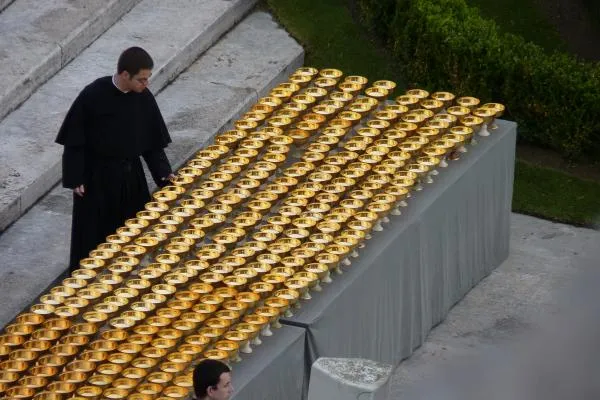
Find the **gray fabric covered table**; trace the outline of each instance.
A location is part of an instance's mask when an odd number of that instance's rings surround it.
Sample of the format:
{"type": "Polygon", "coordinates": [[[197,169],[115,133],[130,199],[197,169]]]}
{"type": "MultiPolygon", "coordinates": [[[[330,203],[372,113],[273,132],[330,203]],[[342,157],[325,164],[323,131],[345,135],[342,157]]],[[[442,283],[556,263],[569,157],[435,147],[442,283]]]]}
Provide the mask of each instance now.
{"type": "Polygon", "coordinates": [[[264,342],[259,346],[253,346],[253,351],[250,355],[242,354],[243,360],[238,364],[232,364],[232,371],[234,391],[234,400],[266,400],[281,399],[300,400],[304,381],[305,349],[305,329],[292,326],[284,326],[280,329],[273,329],[274,336],[260,338],[264,342]]]}
{"type": "Polygon", "coordinates": [[[396,365],[422,343],[429,330],[443,319],[451,307],[463,297],[472,287],[506,259],[509,251],[509,227],[512,201],[516,135],[516,123],[497,120],[499,127],[488,137],[477,137],[478,143],[457,161],[450,162],[450,168],[439,168],[440,173],[433,184],[428,184],[423,191],[415,192],[400,216],[390,216],[392,222],[384,226],[384,232],[376,232],[349,267],[344,267],[344,275],[332,275],[334,281],[321,292],[312,293],[313,298],[281,323],[303,327],[307,330],[306,371],[308,377],[311,364],[319,357],[350,357],[365,358],[396,365]]]}

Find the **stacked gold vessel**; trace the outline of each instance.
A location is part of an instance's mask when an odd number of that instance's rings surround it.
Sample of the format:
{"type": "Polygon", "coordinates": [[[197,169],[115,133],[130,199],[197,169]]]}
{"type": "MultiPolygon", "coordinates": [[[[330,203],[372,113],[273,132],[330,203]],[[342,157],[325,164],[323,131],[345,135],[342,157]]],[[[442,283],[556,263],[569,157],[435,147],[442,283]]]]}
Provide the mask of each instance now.
{"type": "Polygon", "coordinates": [[[494,103],[480,105],[478,98],[414,89],[392,101],[388,99],[396,84],[382,79],[369,86],[366,77],[344,76],[340,70],[303,67],[255,103],[230,130],[220,133],[180,169],[171,184],[154,193],[149,203],[80,262],[80,267],[6,327],[0,338],[0,392],[4,399],[170,399],[186,397],[192,386],[191,372],[196,361],[207,357],[236,363],[247,355],[279,326],[280,316],[291,316],[295,310],[349,267],[367,241],[406,206],[412,192],[432,183],[439,171],[461,157],[471,146],[497,128],[493,120],[503,114],[504,106],[494,103]]]}

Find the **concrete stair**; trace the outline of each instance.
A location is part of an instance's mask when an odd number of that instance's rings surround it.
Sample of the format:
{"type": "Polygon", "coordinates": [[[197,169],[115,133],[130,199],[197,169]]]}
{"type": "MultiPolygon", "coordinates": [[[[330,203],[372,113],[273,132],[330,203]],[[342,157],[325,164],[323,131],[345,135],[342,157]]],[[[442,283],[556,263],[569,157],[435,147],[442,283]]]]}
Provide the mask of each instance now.
{"type": "Polygon", "coordinates": [[[0,73],[0,120],[24,101],[42,84],[67,64],[100,35],[141,0],[43,0],[0,0],[0,11],[6,8],[0,15],[0,73]]]}
{"type": "MultiPolygon", "coordinates": [[[[242,114],[253,103],[303,63],[303,49],[265,13],[257,12],[250,15],[224,36],[156,96],[173,139],[167,153],[174,167],[181,165],[217,132],[230,128],[231,122],[242,114]]],[[[71,192],[57,185],[45,195],[26,213],[0,235],[0,302],[3,306],[0,312],[0,326],[4,325],[31,302],[65,271],[68,257],[71,216],[71,192]]],[[[104,35],[52,80],[62,84],[70,95],[48,99],[45,106],[37,106],[38,113],[50,115],[51,101],[61,101],[63,105],[52,120],[58,123],[81,85],[91,79],[87,70],[77,66],[80,58],[86,57],[86,53],[104,41],[104,35]]],[[[49,187],[56,183],[60,171],[57,165],[62,148],[52,144],[56,130],[52,127],[45,130],[39,154],[46,154],[44,164],[48,167],[56,165],[56,171],[49,175],[53,180],[49,187]]],[[[158,65],[166,65],[166,58],[179,60],[167,71],[180,71],[182,61],[191,58],[183,47],[173,48],[165,44],[169,40],[162,40],[165,52],[157,44],[147,47],[152,50],[158,65]]],[[[125,45],[115,36],[112,55],[95,59],[104,65],[104,74],[110,73],[119,50],[125,45]]],[[[4,123],[9,122],[16,124],[26,122],[27,113],[13,114],[0,125],[0,134],[5,135],[4,123]]],[[[155,93],[158,83],[162,88],[176,72],[159,72],[153,84],[155,93]]],[[[36,157],[28,156],[29,163],[41,164],[36,157]]],[[[156,2],[152,2],[155,12],[163,12],[156,2]]],[[[212,2],[234,6],[235,1],[212,2]]],[[[163,2],[167,13],[171,2],[163,2]]],[[[30,168],[24,163],[20,164],[25,172],[30,168]]],[[[46,90],[42,90],[44,97],[53,94],[46,90]]],[[[0,159],[6,155],[3,144],[0,159]]],[[[211,3],[207,0],[200,0],[194,3],[211,3]]],[[[31,100],[42,94],[36,92],[31,100]]],[[[193,2],[176,1],[187,5],[193,2]]],[[[96,68],[93,77],[101,72],[96,68]]],[[[181,19],[187,13],[183,9],[181,19]]],[[[145,39],[137,42],[145,45],[145,39]]],[[[20,152],[22,158],[27,152],[20,152]]],[[[157,17],[154,21],[164,20],[157,17]]]]}
{"type": "Polygon", "coordinates": [[[11,4],[14,0],[0,0],[0,12],[4,10],[7,6],[11,4]]]}
{"type": "MultiPolygon", "coordinates": [[[[243,17],[254,5],[257,0],[175,0],[171,1],[151,0],[98,0],[88,1],[56,0],[40,2],[36,0],[16,0],[0,14],[0,26],[8,32],[0,36],[0,49],[7,49],[8,54],[20,47],[27,49],[10,56],[10,61],[3,61],[0,50],[0,113],[4,91],[9,97],[14,90],[3,84],[5,71],[10,71],[19,54],[41,53],[39,57],[23,62],[43,83],[50,75],[54,76],[36,88],[36,82],[27,87],[35,91],[21,106],[6,116],[0,123],[0,228],[0,232],[16,220],[44,194],[60,180],[60,165],[61,147],[53,143],[63,118],[72,102],[81,89],[95,78],[114,73],[118,56],[127,46],[138,45],[147,49],[154,58],[155,66],[150,88],[156,94],[243,17]],[[44,21],[39,15],[40,4],[47,8],[46,13],[60,14],[67,5],[80,4],[87,14],[78,14],[79,25],[74,25],[70,19],[62,35],[49,45],[41,41],[43,34],[35,30],[44,21]],[[76,55],[93,40],[93,32],[101,30],[97,26],[110,24],[111,19],[102,16],[109,13],[115,21],[118,12],[112,9],[126,9],[124,4],[137,4],[82,52],[76,55]],[[51,67],[47,58],[56,58],[51,67]],[[103,24],[94,22],[106,18],[103,24]],[[64,66],[73,57],[70,63],[64,66]]],[[[28,71],[14,79],[31,80],[28,71]]]]}

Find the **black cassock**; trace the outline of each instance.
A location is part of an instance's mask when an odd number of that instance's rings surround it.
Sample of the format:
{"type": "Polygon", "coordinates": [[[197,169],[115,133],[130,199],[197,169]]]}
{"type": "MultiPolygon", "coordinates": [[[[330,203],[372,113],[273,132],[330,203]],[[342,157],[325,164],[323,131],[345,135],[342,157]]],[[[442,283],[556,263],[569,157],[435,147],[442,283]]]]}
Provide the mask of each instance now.
{"type": "Polygon", "coordinates": [[[67,114],[55,142],[65,146],[62,160],[63,186],[72,189],[84,184],[85,193],[83,197],[74,194],[71,240],[70,269],[77,268],[80,259],[87,257],[89,252],[122,225],[126,219],[134,216],[151,199],[140,158],[144,158],[157,185],[164,186],[166,177],[171,173],[171,167],[163,149],[172,141],[162,116],[152,93],[147,88],[141,93],[120,91],[112,82],[112,76],[97,79],[81,91],[67,114]]]}

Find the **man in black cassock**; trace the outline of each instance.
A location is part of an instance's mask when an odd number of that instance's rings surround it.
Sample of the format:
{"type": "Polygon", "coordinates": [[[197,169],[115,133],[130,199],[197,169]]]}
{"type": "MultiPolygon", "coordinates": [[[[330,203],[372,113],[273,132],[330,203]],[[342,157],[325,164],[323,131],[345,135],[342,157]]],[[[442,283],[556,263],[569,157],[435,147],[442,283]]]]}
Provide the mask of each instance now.
{"type": "Polygon", "coordinates": [[[119,58],[116,75],[99,78],[84,88],[71,106],[59,131],[56,142],[64,146],[62,161],[63,187],[73,189],[73,206],[70,259],[69,266],[71,270],[78,268],[79,260],[88,256],[89,252],[102,242],[129,218],[134,216],[151,199],[140,158],[143,157],[157,185],[162,187],[169,182],[172,171],[164,149],[171,141],[167,128],[154,97],[147,87],[154,61],[146,51],[138,47],[133,47],[124,51],[119,58]]]}

